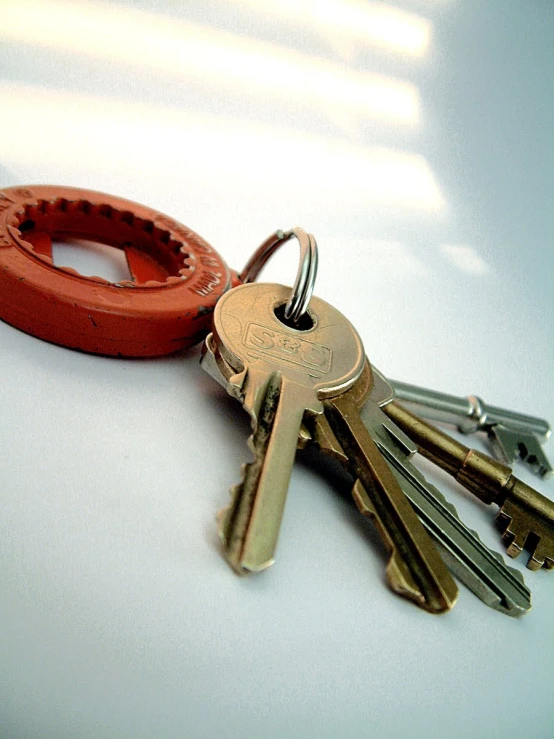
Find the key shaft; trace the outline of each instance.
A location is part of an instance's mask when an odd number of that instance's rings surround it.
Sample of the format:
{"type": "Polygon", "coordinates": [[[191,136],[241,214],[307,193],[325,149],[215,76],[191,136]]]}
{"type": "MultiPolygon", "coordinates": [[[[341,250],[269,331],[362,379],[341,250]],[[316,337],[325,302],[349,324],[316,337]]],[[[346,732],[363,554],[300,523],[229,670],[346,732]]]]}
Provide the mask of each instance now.
{"type": "Polygon", "coordinates": [[[547,420],[490,405],[475,396],[460,397],[397,381],[391,381],[395,391],[396,398],[402,401],[409,410],[413,410],[422,417],[455,425],[464,433],[470,433],[499,424],[512,429],[534,434],[540,441],[544,442],[551,436],[551,427],[547,420]]]}
{"type": "Polygon", "coordinates": [[[393,384],[397,398],[401,400],[406,408],[424,418],[456,426],[461,433],[469,434],[484,430],[490,440],[493,454],[500,461],[510,465],[519,458],[537,475],[544,478],[551,476],[554,470],[541,445],[551,436],[551,429],[547,420],[486,404],[477,396],[459,397],[405,383],[394,381],[393,384]]]}
{"type": "Polygon", "coordinates": [[[231,490],[232,504],[222,512],[219,519],[221,536],[229,562],[239,574],[260,571],[272,564],[285,505],[295,453],[295,447],[304,411],[301,401],[306,389],[292,385],[283,393],[283,379],[280,373],[276,372],[269,376],[265,387],[260,383],[254,383],[255,387],[261,389],[262,397],[249,399],[245,404],[260,410],[253,421],[254,432],[250,438],[250,447],[254,455],[254,461],[245,465],[242,481],[231,490]]]}

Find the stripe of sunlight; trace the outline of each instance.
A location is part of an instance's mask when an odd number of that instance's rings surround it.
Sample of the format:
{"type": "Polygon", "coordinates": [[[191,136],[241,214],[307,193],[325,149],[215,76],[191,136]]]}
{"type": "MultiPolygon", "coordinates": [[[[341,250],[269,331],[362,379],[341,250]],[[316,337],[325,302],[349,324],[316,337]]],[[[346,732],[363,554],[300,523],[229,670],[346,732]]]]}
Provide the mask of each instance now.
{"type": "Polygon", "coordinates": [[[491,267],[477,252],[473,247],[462,245],[444,245],[440,247],[441,253],[455,266],[460,270],[467,273],[481,276],[489,274],[493,271],[491,267]]]}
{"type": "Polygon", "coordinates": [[[349,255],[349,260],[347,264],[341,262],[334,266],[333,277],[348,279],[348,271],[352,269],[352,264],[372,264],[366,278],[368,283],[396,282],[401,279],[411,281],[429,276],[434,269],[416,255],[415,248],[410,248],[404,244],[396,241],[364,239],[341,238],[327,238],[325,245],[331,254],[339,254],[343,251],[349,255]]]}
{"type": "Polygon", "coordinates": [[[283,19],[311,29],[315,28],[335,46],[338,35],[342,40],[380,47],[390,51],[415,57],[423,57],[428,50],[432,29],[432,22],[417,15],[382,3],[366,2],[359,0],[263,0],[231,0],[234,4],[246,7],[250,11],[283,19]]]}
{"type": "Polygon", "coordinates": [[[264,198],[295,197],[333,205],[366,207],[368,202],[401,205],[418,210],[437,211],[444,205],[433,173],[424,157],[406,152],[357,145],[344,140],[297,132],[266,124],[136,103],[130,103],[6,83],[0,86],[0,139],[10,142],[3,157],[7,165],[13,167],[50,168],[59,173],[65,168],[94,172],[165,177],[169,171],[172,185],[181,177],[183,187],[202,186],[212,190],[229,181],[235,189],[243,185],[257,197],[262,182],[264,198]],[[37,137],[37,122],[40,122],[40,133],[37,137]]]}
{"type": "Polygon", "coordinates": [[[0,38],[82,54],[123,64],[189,78],[215,86],[261,96],[265,99],[268,95],[308,106],[317,105],[330,112],[339,109],[392,123],[414,125],[418,123],[420,104],[418,91],[412,84],[371,73],[352,70],[346,66],[267,43],[143,11],[113,4],[94,2],[76,5],[58,0],[2,0],[0,38]]]}

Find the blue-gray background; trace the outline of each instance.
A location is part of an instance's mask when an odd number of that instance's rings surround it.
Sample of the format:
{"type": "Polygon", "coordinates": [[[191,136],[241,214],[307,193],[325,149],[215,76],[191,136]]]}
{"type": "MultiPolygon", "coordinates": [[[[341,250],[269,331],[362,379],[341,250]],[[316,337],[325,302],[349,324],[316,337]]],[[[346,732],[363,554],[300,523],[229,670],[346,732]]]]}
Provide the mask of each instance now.
{"type": "MultiPolygon", "coordinates": [[[[317,235],[322,263],[315,292],[350,316],[363,338],[370,358],[388,376],[462,394],[476,393],[493,403],[554,419],[552,328],[554,150],[553,53],[554,7],[550,1],[413,0],[391,4],[339,1],[285,3],[273,1],[69,3],[52,0],[4,0],[0,8],[0,186],[37,183],[65,184],[111,192],[158,208],[200,232],[237,269],[270,231],[298,224],[317,235]]],[[[219,556],[214,519],[246,458],[247,421],[197,366],[198,350],[161,360],[128,362],[87,356],[39,342],[1,323],[2,433],[0,544],[1,563],[0,732],[4,737],[299,737],[504,736],[508,732],[548,738],[554,729],[553,573],[530,573],[516,560],[534,594],[534,611],[518,622],[489,610],[463,588],[453,613],[433,618],[391,594],[384,585],[384,553],[375,535],[305,459],[294,471],[276,565],[252,581],[237,580],[219,556]]],[[[502,550],[489,508],[477,504],[427,464],[426,470],[489,546],[502,550]]],[[[62,244],[55,249],[55,262],[116,279],[125,266],[62,244]]],[[[290,283],[297,260],[291,245],[265,270],[268,279],[290,283]]],[[[519,464],[518,475],[552,497],[552,483],[536,481],[519,464]]]]}

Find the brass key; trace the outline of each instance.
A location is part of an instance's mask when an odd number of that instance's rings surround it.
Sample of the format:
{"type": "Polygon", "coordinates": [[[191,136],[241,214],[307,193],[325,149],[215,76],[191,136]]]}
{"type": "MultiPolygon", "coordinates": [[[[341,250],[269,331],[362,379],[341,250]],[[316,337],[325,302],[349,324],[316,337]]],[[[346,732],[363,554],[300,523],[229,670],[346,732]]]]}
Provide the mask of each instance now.
{"type": "MultiPolygon", "coordinates": [[[[356,480],[352,493],[360,512],[373,520],[390,554],[386,571],[389,584],[392,589],[430,612],[439,613],[451,609],[458,597],[458,589],[440,556],[360,417],[359,409],[367,400],[374,382],[370,366],[366,361],[363,375],[354,387],[334,397],[324,400],[325,416],[315,416],[306,423],[317,444],[328,451],[338,444],[349,460],[349,466],[356,480]]],[[[335,456],[340,457],[340,449],[335,456]]]]}
{"type": "Polygon", "coordinates": [[[231,490],[231,503],[219,516],[220,534],[226,555],[232,567],[240,574],[259,571],[273,562],[277,540],[301,425],[305,416],[324,412],[321,397],[342,392],[356,381],[363,369],[365,357],[361,340],[352,325],[335,308],[314,297],[302,324],[295,327],[286,323],[282,312],[291,290],[279,285],[257,283],[239,286],[225,294],[215,308],[213,334],[210,340],[230,369],[227,379],[227,390],[240,400],[251,416],[253,431],[249,444],[255,459],[244,467],[242,481],[231,490]]]}
{"type": "Polygon", "coordinates": [[[554,568],[554,503],[513,475],[510,468],[474,449],[470,449],[421,419],[395,402],[391,402],[382,409],[417,445],[420,453],[443,469],[486,504],[496,503],[500,508],[497,518],[509,556],[517,557],[525,547],[531,554],[526,566],[532,570],[554,568]]]}

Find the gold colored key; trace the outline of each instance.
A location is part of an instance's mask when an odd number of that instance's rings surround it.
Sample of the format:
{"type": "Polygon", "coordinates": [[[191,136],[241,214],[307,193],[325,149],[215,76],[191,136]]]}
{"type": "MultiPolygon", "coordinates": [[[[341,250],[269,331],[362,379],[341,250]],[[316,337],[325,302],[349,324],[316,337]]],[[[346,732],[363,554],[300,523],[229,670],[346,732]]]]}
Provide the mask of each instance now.
{"type": "Polygon", "coordinates": [[[370,364],[366,361],[363,374],[355,386],[339,395],[324,400],[325,416],[315,416],[306,422],[316,444],[328,452],[338,445],[336,456],[340,459],[340,449],[349,458],[349,466],[356,481],[352,493],[357,506],[362,514],[372,519],[382,538],[389,553],[386,574],[390,587],[399,594],[413,601],[425,610],[436,613],[444,612],[452,608],[458,596],[458,589],[447,568],[361,418],[359,408],[366,403],[373,403],[369,396],[374,382],[370,364]]]}
{"type": "Polygon", "coordinates": [[[291,291],[284,286],[264,283],[241,285],[225,294],[215,307],[212,341],[231,372],[227,378],[227,391],[240,400],[251,416],[253,432],[248,444],[254,455],[254,461],[243,466],[243,480],[231,490],[231,503],[219,516],[220,535],[228,561],[237,573],[242,574],[259,571],[273,563],[274,556],[301,425],[305,416],[323,413],[322,398],[344,391],[358,379],[364,366],[365,355],[360,338],[351,323],[330,305],[317,298],[312,298],[303,324],[297,328],[286,322],[282,312],[291,291]]]}
{"type": "Polygon", "coordinates": [[[500,508],[497,518],[509,556],[517,557],[524,548],[531,553],[526,567],[534,571],[542,567],[549,569],[554,568],[554,502],[550,500],[513,475],[510,468],[478,451],[467,447],[410,412],[396,402],[392,402],[382,407],[386,414],[417,444],[419,452],[444,470],[485,503],[496,503],[500,508]]]}

